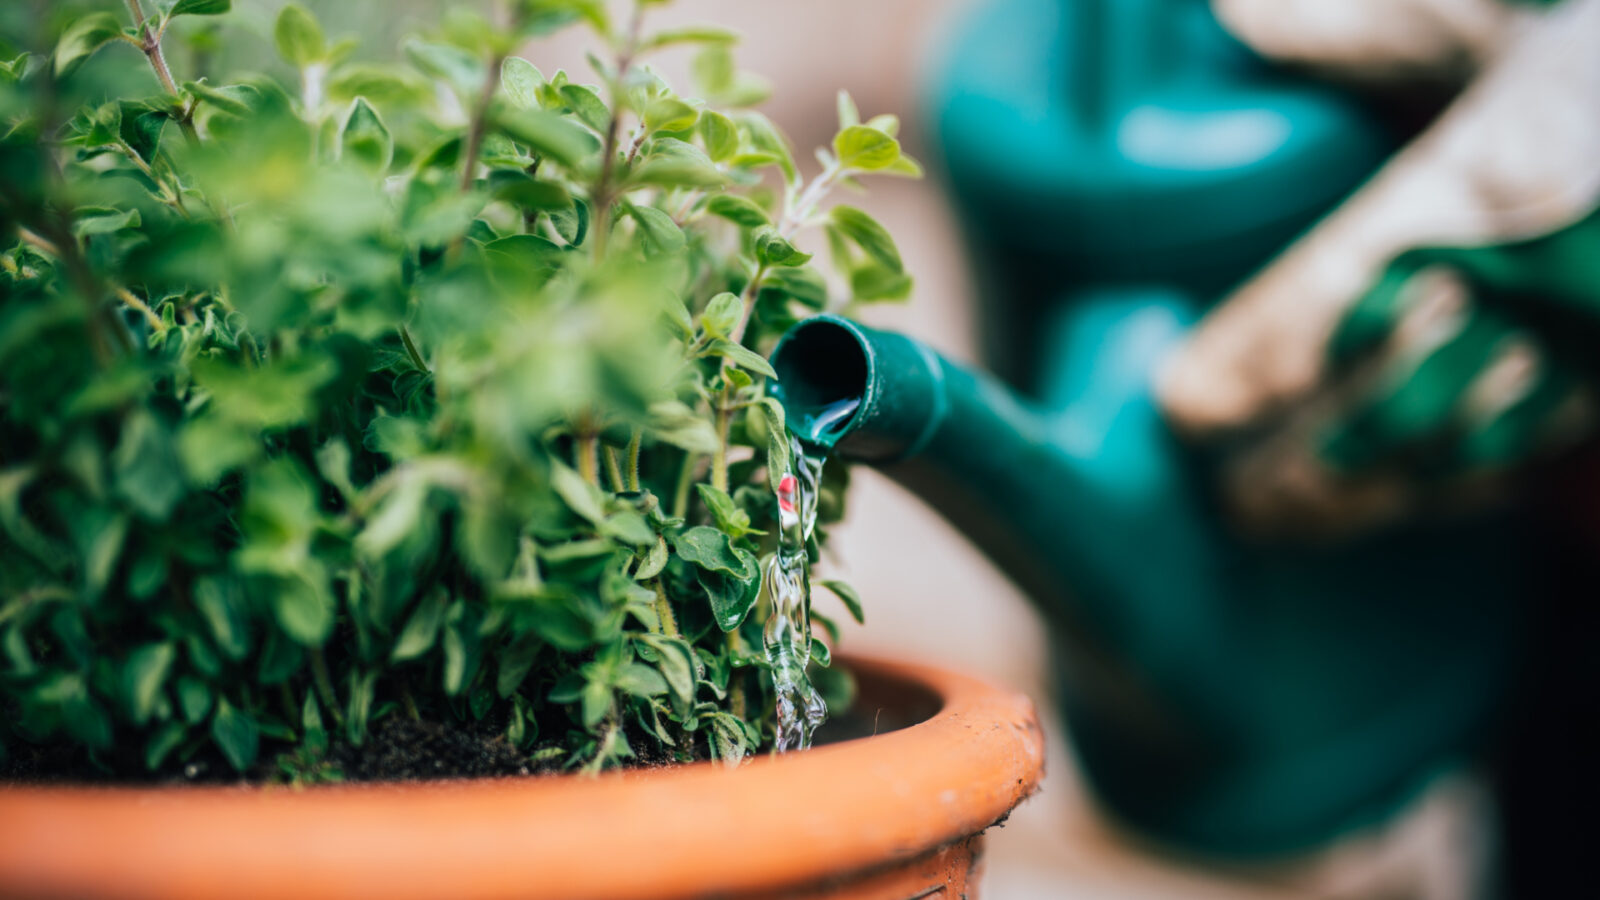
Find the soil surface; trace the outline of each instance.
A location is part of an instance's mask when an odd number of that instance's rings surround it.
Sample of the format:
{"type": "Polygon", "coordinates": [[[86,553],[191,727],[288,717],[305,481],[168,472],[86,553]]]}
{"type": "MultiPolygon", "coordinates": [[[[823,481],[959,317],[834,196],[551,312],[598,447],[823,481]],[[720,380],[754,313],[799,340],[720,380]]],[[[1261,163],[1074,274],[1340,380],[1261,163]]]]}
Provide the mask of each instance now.
{"type": "Polygon", "coordinates": [[[331,749],[330,759],[349,781],[405,781],[463,777],[485,777],[533,774],[537,765],[501,737],[488,737],[437,723],[390,717],[382,720],[361,748],[346,743],[331,749]]]}
{"type": "MultiPolygon", "coordinates": [[[[392,716],[379,721],[360,747],[343,741],[334,742],[325,758],[328,770],[338,770],[341,781],[407,781],[528,775],[557,771],[560,760],[537,762],[510,745],[498,732],[392,716]]],[[[218,753],[209,747],[185,761],[149,773],[134,759],[122,759],[114,753],[98,763],[79,748],[63,745],[20,745],[8,747],[8,756],[0,764],[0,781],[40,784],[113,783],[155,785],[263,783],[285,781],[285,773],[275,767],[276,753],[262,752],[263,759],[241,776],[218,753]]]]}

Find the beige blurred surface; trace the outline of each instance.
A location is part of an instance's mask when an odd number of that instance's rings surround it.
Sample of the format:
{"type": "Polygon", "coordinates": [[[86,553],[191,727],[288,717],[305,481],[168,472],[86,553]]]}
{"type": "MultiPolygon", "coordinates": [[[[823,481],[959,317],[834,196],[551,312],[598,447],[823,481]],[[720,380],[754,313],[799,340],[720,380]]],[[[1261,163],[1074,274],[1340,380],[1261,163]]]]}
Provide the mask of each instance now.
{"type": "MultiPolygon", "coordinates": [[[[984,896],[990,900],[1038,900],[1057,897],[1152,900],[1156,898],[1469,897],[1439,847],[1472,839],[1451,832],[1459,809],[1482,801],[1471,786],[1449,781],[1381,843],[1361,839],[1299,871],[1231,877],[1153,855],[1116,835],[1091,808],[1069,757],[1069,749],[1044,688],[1044,630],[1020,593],[954,530],[914,498],[875,473],[861,468],[856,477],[849,521],[836,532],[821,574],[850,580],[864,598],[868,625],[847,627],[843,648],[932,661],[988,677],[1030,692],[1049,721],[1050,767],[1044,789],[991,835],[984,896]]],[[[808,174],[817,168],[809,149],[828,141],[835,126],[835,91],[848,88],[864,115],[899,113],[908,151],[929,161],[917,89],[935,44],[952,36],[952,22],[973,0],[808,0],[803,4],[758,0],[680,0],[652,14],[651,25],[713,22],[735,28],[746,36],[737,55],[742,66],[772,79],[776,95],[761,108],[788,133],[808,174]]],[[[951,214],[936,177],[919,183],[881,177],[867,180],[868,195],[849,199],[878,217],[894,235],[917,287],[910,304],[873,307],[864,317],[873,324],[908,332],[962,362],[975,358],[972,307],[978,301],[951,214]]],[[[559,37],[529,48],[526,55],[543,69],[587,73],[581,50],[559,37]]],[[[675,86],[688,90],[687,54],[662,58],[655,68],[675,86]]],[[[848,620],[835,598],[819,597],[819,610],[848,620]]],[[[819,236],[800,234],[801,249],[823,250],[819,236]]]]}

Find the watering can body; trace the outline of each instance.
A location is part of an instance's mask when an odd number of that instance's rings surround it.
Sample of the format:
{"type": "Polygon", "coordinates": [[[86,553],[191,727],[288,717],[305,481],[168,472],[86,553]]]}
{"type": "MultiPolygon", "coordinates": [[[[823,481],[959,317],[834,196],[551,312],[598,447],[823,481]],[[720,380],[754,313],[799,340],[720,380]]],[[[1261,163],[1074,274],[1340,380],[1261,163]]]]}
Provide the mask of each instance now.
{"type": "Polygon", "coordinates": [[[941,145],[957,209],[981,274],[984,352],[1000,378],[961,369],[912,340],[827,316],[801,323],[774,351],[778,393],[802,439],[880,468],[942,512],[1002,566],[1044,612],[1054,647],[1058,698],[1090,786],[1110,813],[1160,842],[1227,857],[1257,857],[1301,850],[1392,813],[1437,771],[1471,753],[1492,727],[1516,665],[1521,618],[1516,600],[1542,569],[1535,540],[1514,511],[1464,524],[1420,526],[1334,547],[1264,546],[1235,538],[1214,509],[1206,462],[1170,434],[1150,393],[1152,369],[1204,310],[1361,182],[1394,145],[1384,128],[1348,98],[1272,71],[1224,35],[1203,3],[1181,0],[999,0],[968,21],[932,88],[941,145]],[[844,401],[859,404],[849,419],[817,414],[844,401]]]}

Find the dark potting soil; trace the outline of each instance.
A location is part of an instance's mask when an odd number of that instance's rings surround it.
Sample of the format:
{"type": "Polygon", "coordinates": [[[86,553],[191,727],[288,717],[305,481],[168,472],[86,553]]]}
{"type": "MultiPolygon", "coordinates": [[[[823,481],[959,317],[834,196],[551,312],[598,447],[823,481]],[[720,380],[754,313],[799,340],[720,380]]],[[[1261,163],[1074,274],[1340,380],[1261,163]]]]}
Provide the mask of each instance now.
{"type": "Polygon", "coordinates": [[[540,766],[499,736],[487,736],[437,723],[392,717],[382,720],[361,748],[345,743],[331,749],[330,760],[351,781],[409,781],[445,778],[526,775],[549,768],[540,766]]]}
{"type": "MultiPolygon", "coordinates": [[[[396,716],[379,721],[360,747],[340,739],[330,746],[324,758],[325,770],[338,772],[344,782],[379,781],[395,782],[530,775],[558,771],[560,760],[535,761],[509,744],[498,732],[465,726],[413,720],[396,716]]],[[[184,762],[171,764],[151,773],[131,759],[107,758],[99,764],[78,747],[59,745],[13,745],[0,765],[0,781],[37,784],[114,783],[154,785],[195,784],[258,784],[283,781],[286,775],[276,767],[276,754],[263,752],[263,759],[245,774],[236,773],[219,753],[208,747],[184,762]]]]}

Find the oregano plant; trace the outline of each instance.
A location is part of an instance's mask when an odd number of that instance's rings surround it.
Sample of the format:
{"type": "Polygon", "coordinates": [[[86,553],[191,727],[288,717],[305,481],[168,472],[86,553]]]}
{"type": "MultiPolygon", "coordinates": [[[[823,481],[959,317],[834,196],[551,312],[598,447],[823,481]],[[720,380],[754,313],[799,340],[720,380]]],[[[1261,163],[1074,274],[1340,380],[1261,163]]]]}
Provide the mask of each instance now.
{"type": "MultiPolygon", "coordinates": [[[[487,8],[449,3],[438,26],[388,52],[327,35],[312,12],[293,2],[253,31],[230,0],[14,3],[0,13],[0,758],[0,772],[131,778],[187,772],[303,781],[362,776],[364,751],[391,729],[423,725],[523,770],[602,769],[635,761],[736,760],[771,744],[771,699],[762,656],[759,560],[775,543],[773,479],[788,463],[788,442],[763,353],[799,316],[906,296],[911,285],[890,235],[863,210],[822,201],[863,174],[920,175],[897,141],[893,115],[864,119],[841,93],[838,134],[806,178],[780,129],[755,110],[768,84],[734,65],[734,33],[712,26],[651,29],[649,1],[511,0],[487,8]],[[596,48],[586,73],[546,72],[517,53],[531,38],[565,27],[586,28],[596,48]],[[694,91],[680,95],[651,66],[665,52],[693,53],[694,91]],[[825,243],[837,274],[825,277],[812,255],[825,243]],[[262,71],[234,71],[231,58],[261,59],[262,71]]],[[[845,701],[850,687],[816,641],[817,681],[832,702],[845,701]]],[[[839,517],[845,471],[830,466],[820,503],[823,525],[839,517]]],[[[853,592],[831,583],[859,618],[853,592]]]]}

